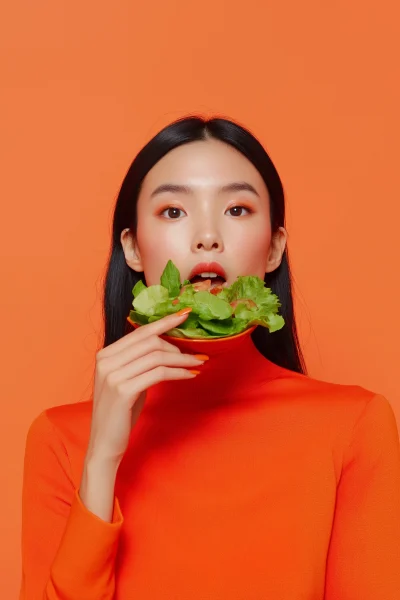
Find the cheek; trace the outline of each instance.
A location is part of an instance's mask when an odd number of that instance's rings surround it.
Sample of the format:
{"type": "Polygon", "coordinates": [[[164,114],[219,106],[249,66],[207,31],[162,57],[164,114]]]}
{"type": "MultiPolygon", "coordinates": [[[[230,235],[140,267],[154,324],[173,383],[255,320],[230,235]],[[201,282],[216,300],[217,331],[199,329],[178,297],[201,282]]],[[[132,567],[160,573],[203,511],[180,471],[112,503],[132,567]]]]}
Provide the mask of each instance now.
{"type": "Polygon", "coordinates": [[[235,230],[235,236],[232,236],[230,246],[229,255],[235,257],[235,262],[239,271],[245,274],[252,274],[257,275],[263,279],[265,274],[266,264],[270,248],[271,240],[271,231],[269,225],[267,228],[264,223],[259,227],[252,227],[250,234],[248,228],[243,228],[243,231],[235,230]]]}
{"type": "Polygon", "coordinates": [[[189,253],[190,245],[190,241],[187,237],[185,230],[181,227],[178,233],[176,226],[168,227],[160,226],[153,220],[142,219],[142,221],[138,223],[137,238],[147,285],[154,285],[160,283],[160,277],[169,259],[173,261],[175,265],[180,265],[183,258],[189,253]]]}

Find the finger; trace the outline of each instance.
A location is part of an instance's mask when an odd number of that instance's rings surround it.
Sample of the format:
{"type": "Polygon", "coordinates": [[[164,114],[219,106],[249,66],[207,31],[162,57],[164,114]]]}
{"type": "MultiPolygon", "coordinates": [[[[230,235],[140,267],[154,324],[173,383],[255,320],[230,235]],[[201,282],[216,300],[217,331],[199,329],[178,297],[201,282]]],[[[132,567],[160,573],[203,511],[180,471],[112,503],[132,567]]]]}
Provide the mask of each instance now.
{"type": "Polygon", "coordinates": [[[146,355],[156,351],[160,351],[169,352],[173,354],[179,354],[182,352],[175,346],[157,336],[152,336],[143,340],[139,343],[133,343],[116,353],[108,357],[105,357],[100,355],[98,359],[98,365],[104,376],[107,374],[119,369],[125,365],[135,361],[146,355]]]}
{"type": "Polygon", "coordinates": [[[188,311],[183,314],[175,313],[162,318],[158,320],[140,327],[136,329],[137,339],[142,339],[151,335],[155,335],[159,336],[164,334],[171,329],[177,327],[184,322],[187,318],[192,309],[188,308],[186,309],[182,309],[188,311]]]}
{"type": "Polygon", "coordinates": [[[111,372],[106,378],[107,383],[110,387],[114,387],[124,381],[141,376],[143,374],[159,367],[169,367],[194,368],[202,365],[204,361],[196,359],[194,355],[184,354],[177,354],[161,351],[155,351],[140,358],[130,363],[115,371],[111,372]]]}
{"type": "Polygon", "coordinates": [[[160,335],[164,334],[172,328],[177,327],[186,320],[189,313],[179,315],[178,313],[164,317],[152,323],[144,325],[127,334],[109,346],[99,351],[99,352],[103,357],[107,357],[125,348],[129,345],[137,342],[153,335],[160,335]]]}
{"type": "Polygon", "coordinates": [[[176,380],[192,379],[197,376],[184,368],[172,368],[163,366],[159,366],[134,378],[126,380],[118,384],[118,392],[131,406],[133,398],[137,397],[137,395],[145,391],[152,386],[163,381],[176,380]]]}
{"type": "MultiPolygon", "coordinates": [[[[168,342],[168,341],[163,339],[160,337],[154,336],[155,339],[160,341],[161,343],[161,349],[165,350],[166,351],[174,353],[181,353],[181,351],[178,347],[173,344],[168,342]]],[[[148,338],[151,339],[153,338],[148,338]]]]}

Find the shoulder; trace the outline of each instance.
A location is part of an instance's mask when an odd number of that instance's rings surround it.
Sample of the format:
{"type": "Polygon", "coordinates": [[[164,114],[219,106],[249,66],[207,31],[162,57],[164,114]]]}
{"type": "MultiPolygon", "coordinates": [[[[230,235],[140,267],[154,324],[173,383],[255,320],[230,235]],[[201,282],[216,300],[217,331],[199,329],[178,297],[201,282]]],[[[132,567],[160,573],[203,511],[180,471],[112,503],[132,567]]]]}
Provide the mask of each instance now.
{"type": "Polygon", "coordinates": [[[62,437],[71,438],[78,437],[86,432],[90,427],[93,404],[91,400],[86,402],[74,403],[50,407],[44,410],[34,418],[30,425],[28,432],[28,436],[38,436],[53,437],[54,435],[62,437]]]}
{"type": "Polygon", "coordinates": [[[384,460],[394,463],[393,471],[400,470],[400,447],[398,430],[395,416],[390,402],[383,395],[358,385],[339,384],[319,380],[281,368],[277,376],[264,390],[267,405],[272,403],[280,418],[290,424],[290,431],[300,436],[304,443],[318,448],[318,452],[323,453],[323,448],[332,456],[339,475],[343,465],[350,464],[356,459],[357,464],[373,465],[384,460]]]}
{"type": "Polygon", "coordinates": [[[290,405],[291,409],[309,414],[309,418],[322,425],[325,421],[330,426],[340,429],[351,436],[358,424],[367,423],[372,419],[377,422],[386,423],[387,427],[392,428],[396,425],[393,410],[388,400],[381,394],[358,385],[342,384],[324,381],[301,374],[293,372],[283,368],[279,368],[276,378],[269,383],[268,388],[269,394],[273,393],[285,404],[290,405]]]}
{"type": "Polygon", "coordinates": [[[47,408],[35,417],[29,427],[26,439],[26,455],[34,460],[39,456],[58,457],[59,462],[67,459],[73,473],[80,473],[90,434],[93,401],[87,401],[78,403],[66,404],[47,408]]]}

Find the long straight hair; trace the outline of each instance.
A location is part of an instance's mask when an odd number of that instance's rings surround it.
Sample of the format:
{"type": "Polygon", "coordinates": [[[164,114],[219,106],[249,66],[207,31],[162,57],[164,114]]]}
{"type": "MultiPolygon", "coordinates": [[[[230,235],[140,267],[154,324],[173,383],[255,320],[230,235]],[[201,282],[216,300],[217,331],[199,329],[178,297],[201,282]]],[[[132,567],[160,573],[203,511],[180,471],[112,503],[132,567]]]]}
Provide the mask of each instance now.
{"type": "MultiPolygon", "coordinates": [[[[105,277],[103,311],[105,327],[103,347],[110,345],[128,333],[127,317],[132,306],[132,289],[139,280],[145,282],[143,273],[137,273],[127,265],[120,239],[121,233],[125,228],[130,228],[135,237],[137,232],[137,202],[143,180],[152,167],[172,149],[187,143],[214,138],[232,146],[244,155],[256,168],[265,182],[270,197],[270,215],[272,234],[285,225],[285,202],[283,186],[278,173],[271,159],[261,144],[248,130],[236,123],[222,118],[214,118],[208,119],[197,116],[191,116],[177,120],[163,129],[145,145],[132,162],[123,180],[114,209],[111,248],[105,277]]],[[[306,367],[299,341],[293,308],[292,281],[287,247],[280,266],[274,271],[265,275],[265,284],[278,296],[281,303],[280,311],[286,323],[282,329],[272,334],[265,328],[259,325],[251,335],[256,348],[269,360],[281,367],[300,373],[306,374],[306,367]]]]}

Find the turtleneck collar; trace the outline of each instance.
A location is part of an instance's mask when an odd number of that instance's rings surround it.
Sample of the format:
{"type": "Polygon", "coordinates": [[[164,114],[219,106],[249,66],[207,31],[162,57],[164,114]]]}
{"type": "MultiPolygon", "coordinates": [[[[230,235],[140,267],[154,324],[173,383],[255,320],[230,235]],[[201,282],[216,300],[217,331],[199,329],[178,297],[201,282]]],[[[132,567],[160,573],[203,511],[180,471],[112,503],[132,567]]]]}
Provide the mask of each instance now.
{"type": "Polygon", "coordinates": [[[197,408],[205,408],[244,398],[261,384],[276,377],[279,367],[264,357],[257,349],[252,339],[251,334],[255,327],[235,336],[211,340],[196,340],[162,336],[161,337],[179,348],[183,353],[196,354],[205,354],[210,357],[204,364],[194,368],[201,372],[194,379],[163,382],[149,389],[146,403],[147,407],[163,405],[169,406],[170,410],[173,406],[197,408]]]}

